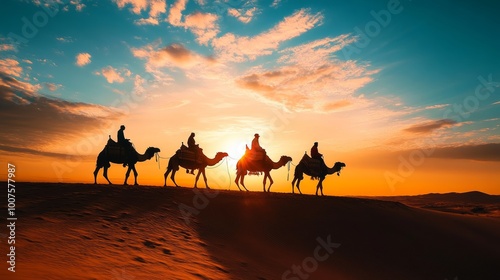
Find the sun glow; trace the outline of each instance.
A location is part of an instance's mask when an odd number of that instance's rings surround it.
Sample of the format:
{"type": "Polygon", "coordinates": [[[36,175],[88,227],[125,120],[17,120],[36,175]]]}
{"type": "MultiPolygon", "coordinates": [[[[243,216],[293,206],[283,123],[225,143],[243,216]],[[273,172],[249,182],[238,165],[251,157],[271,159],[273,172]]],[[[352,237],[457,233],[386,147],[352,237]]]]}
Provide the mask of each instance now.
{"type": "Polygon", "coordinates": [[[229,159],[236,161],[238,160],[244,155],[245,151],[245,145],[247,145],[248,144],[242,141],[234,141],[236,142],[227,141],[224,146],[225,148],[226,146],[226,151],[229,155],[229,159]]]}

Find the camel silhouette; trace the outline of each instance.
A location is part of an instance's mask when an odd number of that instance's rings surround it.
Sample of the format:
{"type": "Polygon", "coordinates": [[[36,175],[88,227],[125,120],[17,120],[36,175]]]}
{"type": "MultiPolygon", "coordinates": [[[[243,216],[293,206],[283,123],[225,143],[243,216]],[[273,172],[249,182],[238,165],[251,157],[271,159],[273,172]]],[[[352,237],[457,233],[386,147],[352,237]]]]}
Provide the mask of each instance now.
{"type": "Polygon", "coordinates": [[[270,183],[267,191],[269,192],[271,187],[274,182],[270,175],[270,171],[274,169],[278,169],[284,166],[289,162],[292,161],[292,158],[288,156],[282,156],[278,162],[274,162],[266,155],[264,160],[251,160],[244,155],[237,163],[236,167],[237,169],[237,174],[235,182],[241,192],[240,184],[247,192],[248,190],[244,184],[244,179],[248,172],[252,172],[250,173],[262,172],[264,173],[263,186],[263,191],[266,192],[265,188],[267,179],[269,177],[270,183]]]}
{"type": "Polygon", "coordinates": [[[294,194],[295,182],[298,182],[296,186],[300,194],[302,194],[300,187],[300,183],[303,178],[304,173],[315,178],[320,178],[316,188],[316,195],[318,195],[318,190],[320,190],[323,197],[323,186],[322,184],[328,174],[329,175],[336,173],[340,176],[340,172],[344,166],[346,168],[346,164],[342,162],[336,162],[332,168],[325,166],[321,166],[317,164],[312,164],[311,161],[312,159],[308,155],[304,155],[304,156],[296,167],[294,174],[294,178],[292,182],[292,192],[294,194]]]}
{"type": "Polygon", "coordinates": [[[177,188],[178,186],[175,180],[175,173],[179,170],[179,166],[184,168],[193,170],[198,168],[198,172],[196,176],[194,187],[197,188],[197,183],[201,174],[202,175],[207,189],[209,189],[205,172],[205,168],[208,166],[213,166],[220,162],[224,158],[228,156],[228,154],[224,152],[218,152],[212,160],[203,154],[201,154],[200,159],[196,160],[197,161],[183,159],[179,156],[179,152],[170,158],[167,169],[164,175],[164,187],[166,186],[167,178],[168,174],[172,171],[171,178],[177,188]]]}
{"type": "Polygon", "coordinates": [[[132,146],[130,153],[128,157],[123,155],[123,152],[120,151],[120,146],[110,139],[110,140],[106,146],[99,154],[97,158],[95,171],[93,172],[94,176],[94,184],[97,184],[97,176],[100,169],[104,167],[103,175],[110,185],[112,184],[107,175],[108,168],[111,166],[110,163],[122,164],[126,164],[128,167],[124,181],[124,185],[126,185],[131,171],[135,172],[134,173],[134,185],[138,185],[137,180],[138,173],[134,165],[138,162],[142,162],[151,159],[156,153],[160,152],[160,149],[155,147],[148,147],[144,154],[139,154],[132,146]]]}

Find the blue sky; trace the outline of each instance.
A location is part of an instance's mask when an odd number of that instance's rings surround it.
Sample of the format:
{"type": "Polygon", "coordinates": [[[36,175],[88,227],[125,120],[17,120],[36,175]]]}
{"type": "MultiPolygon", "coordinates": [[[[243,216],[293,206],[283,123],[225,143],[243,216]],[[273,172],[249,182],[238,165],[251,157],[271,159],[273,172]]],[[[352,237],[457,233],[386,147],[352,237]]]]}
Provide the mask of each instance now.
{"type": "MultiPolygon", "coordinates": [[[[14,129],[9,123],[19,123],[22,138],[60,142],[62,138],[75,139],[102,132],[91,127],[113,127],[125,122],[136,125],[136,136],[144,135],[149,126],[156,125],[164,137],[179,137],[191,129],[222,134],[235,141],[245,141],[238,134],[267,131],[266,120],[276,109],[299,121],[287,127],[287,135],[275,139],[295,138],[299,144],[290,144],[290,148],[301,149],[312,141],[303,135],[322,140],[329,152],[353,151],[371,148],[402,151],[414,148],[429,137],[437,147],[455,147],[459,155],[464,145],[477,146],[500,142],[499,126],[500,42],[497,37],[499,4],[492,1],[433,1],[388,0],[366,1],[216,0],[108,0],[104,1],[62,0],[46,1],[10,0],[2,2],[0,34],[0,64],[2,76],[5,130],[14,129]],[[42,137],[28,117],[22,122],[10,113],[21,109],[38,120],[37,127],[55,119],[75,119],[80,125],[61,124],[46,129],[42,137]],[[214,123],[227,120],[229,124],[207,125],[201,116],[185,113],[193,111],[212,116],[214,123]],[[121,107],[124,99],[141,99],[132,112],[121,107]],[[41,113],[22,104],[60,108],[41,113]],[[178,118],[180,113],[185,121],[174,126],[157,121],[178,118]],[[24,18],[36,27],[36,34],[23,34],[27,27],[24,18]],[[344,121],[337,126],[340,131],[328,131],[331,123],[339,119],[344,121]],[[50,10],[59,9],[55,16],[48,16],[44,6],[50,10]],[[256,128],[244,128],[247,123],[256,123],[256,128]],[[177,126],[179,134],[171,134],[177,126]],[[310,122],[318,126],[312,130],[310,122]]],[[[14,142],[18,136],[4,135],[2,150],[46,154],[67,152],[58,145],[41,145],[28,141],[14,142]]],[[[206,141],[215,145],[217,141],[207,136],[206,141]]]]}

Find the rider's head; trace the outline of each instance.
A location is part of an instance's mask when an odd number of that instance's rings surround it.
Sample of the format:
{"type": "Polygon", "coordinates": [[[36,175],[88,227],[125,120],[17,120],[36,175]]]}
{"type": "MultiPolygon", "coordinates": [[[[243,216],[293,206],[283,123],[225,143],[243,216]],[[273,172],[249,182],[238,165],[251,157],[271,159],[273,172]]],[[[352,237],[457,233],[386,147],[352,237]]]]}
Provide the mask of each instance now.
{"type": "Polygon", "coordinates": [[[318,142],[314,142],[314,146],[318,146],[318,142]]]}
{"type": "Polygon", "coordinates": [[[121,130],[125,130],[125,126],[123,125],[121,125],[120,128],[121,130]]]}
{"type": "Polygon", "coordinates": [[[191,137],[194,137],[195,135],[195,133],[193,131],[191,134],[191,137]]]}
{"type": "Polygon", "coordinates": [[[260,135],[256,133],[254,136],[254,137],[259,138],[260,136],[260,135]]]}

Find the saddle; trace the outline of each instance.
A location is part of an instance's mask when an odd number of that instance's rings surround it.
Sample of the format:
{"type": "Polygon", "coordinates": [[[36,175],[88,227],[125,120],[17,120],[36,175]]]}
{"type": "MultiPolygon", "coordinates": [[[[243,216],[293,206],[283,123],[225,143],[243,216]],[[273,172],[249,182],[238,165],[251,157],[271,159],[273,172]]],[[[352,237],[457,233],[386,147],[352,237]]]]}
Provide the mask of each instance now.
{"type": "Polygon", "coordinates": [[[245,159],[249,161],[264,161],[266,158],[267,154],[265,150],[259,151],[250,150],[247,145],[245,153],[245,159]]]}
{"type": "Polygon", "coordinates": [[[319,159],[311,158],[309,155],[305,154],[304,153],[303,159],[302,157],[301,161],[309,170],[314,176],[312,177],[318,176],[320,175],[320,171],[325,168],[325,167],[321,160],[319,159]]]}
{"type": "Polygon", "coordinates": [[[179,159],[189,161],[201,163],[203,159],[202,154],[203,156],[203,149],[199,148],[195,150],[189,148],[183,144],[182,144],[180,148],[176,151],[176,153],[179,158],[179,159]]]}
{"type": "Polygon", "coordinates": [[[113,139],[109,138],[106,145],[104,149],[106,156],[114,158],[123,159],[124,161],[128,154],[132,153],[132,145],[129,141],[128,143],[128,147],[124,145],[118,143],[113,140],[113,139]]]}

